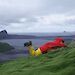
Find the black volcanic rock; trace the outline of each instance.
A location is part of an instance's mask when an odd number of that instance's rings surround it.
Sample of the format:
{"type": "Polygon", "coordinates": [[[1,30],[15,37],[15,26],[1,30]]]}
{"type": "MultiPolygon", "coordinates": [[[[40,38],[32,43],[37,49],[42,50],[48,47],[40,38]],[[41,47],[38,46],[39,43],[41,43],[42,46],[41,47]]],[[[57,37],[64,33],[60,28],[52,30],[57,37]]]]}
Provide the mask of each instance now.
{"type": "Polygon", "coordinates": [[[8,35],[6,30],[4,30],[0,32],[0,39],[4,39],[7,38],[8,35]]]}
{"type": "Polygon", "coordinates": [[[0,33],[6,33],[7,35],[7,31],[5,30],[1,31],[0,33]]]}

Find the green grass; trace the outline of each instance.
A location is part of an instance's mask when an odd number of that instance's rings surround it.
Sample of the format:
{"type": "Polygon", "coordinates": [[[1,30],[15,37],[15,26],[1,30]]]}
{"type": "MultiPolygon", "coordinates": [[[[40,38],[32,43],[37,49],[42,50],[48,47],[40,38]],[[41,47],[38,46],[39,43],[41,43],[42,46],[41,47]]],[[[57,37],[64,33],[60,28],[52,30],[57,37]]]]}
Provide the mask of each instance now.
{"type": "Polygon", "coordinates": [[[13,49],[13,47],[6,43],[1,43],[0,41],[0,53],[8,51],[12,49],[13,49]]]}
{"type": "Polygon", "coordinates": [[[73,42],[69,44],[68,47],[69,48],[60,48],[55,51],[49,52],[46,54],[41,55],[37,57],[30,56],[25,58],[19,58],[13,61],[11,61],[4,63],[0,65],[0,75],[75,75],[75,42],[73,42]]]}

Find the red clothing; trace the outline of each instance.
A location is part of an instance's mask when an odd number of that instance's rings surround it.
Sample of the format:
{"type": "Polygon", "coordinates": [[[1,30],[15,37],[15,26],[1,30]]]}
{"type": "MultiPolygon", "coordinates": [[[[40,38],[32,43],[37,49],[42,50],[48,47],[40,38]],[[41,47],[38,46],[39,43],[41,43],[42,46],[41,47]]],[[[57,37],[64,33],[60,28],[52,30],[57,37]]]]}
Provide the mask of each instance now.
{"type": "Polygon", "coordinates": [[[52,42],[48,42],[40,47],[40,49],[42,53],[46,53],[48,50],[52,50],[53,48],[60,47],[65,47],[66,46],[63,42],[62,44],[63,39],[61,38],[57,38],[52,42]]]}

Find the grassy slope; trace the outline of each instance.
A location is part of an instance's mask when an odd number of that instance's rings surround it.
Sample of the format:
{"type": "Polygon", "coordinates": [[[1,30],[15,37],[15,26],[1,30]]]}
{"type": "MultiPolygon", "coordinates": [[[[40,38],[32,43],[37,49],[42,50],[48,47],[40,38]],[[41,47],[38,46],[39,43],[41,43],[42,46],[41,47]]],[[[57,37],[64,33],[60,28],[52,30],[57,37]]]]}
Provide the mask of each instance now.
{"type": "Polygon", "coordinates": [[[13,61],[10,61],[0,65],[0,75],[75,75],[75,45],[74,47],[75,43],[71,43],[68,48],[62,48],[55,50],[57,51],[46,53],[48,54],[41,55],[37,57],[34,57],[30,56],[26,58],[20,58],[13,61]]]}
{"type": "Polygon", "coordinates": [[[13,47],[6,43],[1,43],[0,41],[0,52],[5,52],[10,50],[14,48],[13,47]]]}

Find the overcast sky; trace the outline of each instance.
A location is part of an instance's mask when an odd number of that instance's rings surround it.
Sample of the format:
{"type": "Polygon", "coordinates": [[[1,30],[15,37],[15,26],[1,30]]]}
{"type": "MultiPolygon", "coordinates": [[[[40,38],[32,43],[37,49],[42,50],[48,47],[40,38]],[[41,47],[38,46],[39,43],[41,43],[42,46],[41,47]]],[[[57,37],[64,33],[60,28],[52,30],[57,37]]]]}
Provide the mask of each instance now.
{"type": "Polygon", "coordinates": [[[0,0],[0,31],[5,29],[9,32],[7,33],[19,33],[34,32],[59,32],[68,31],[70,32],[75,31],[75,0],[0,0]]]}

